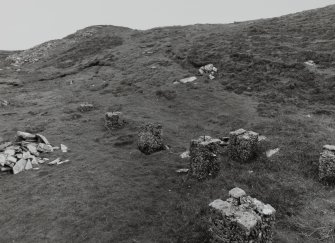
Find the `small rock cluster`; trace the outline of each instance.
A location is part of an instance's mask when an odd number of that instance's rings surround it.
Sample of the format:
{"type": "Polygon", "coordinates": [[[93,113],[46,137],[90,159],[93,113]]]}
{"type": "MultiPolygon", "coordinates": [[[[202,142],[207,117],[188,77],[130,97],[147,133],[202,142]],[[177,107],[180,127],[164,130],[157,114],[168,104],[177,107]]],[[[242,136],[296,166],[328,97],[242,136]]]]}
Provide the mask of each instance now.
{"type": "Polygon", "coordinates": [[[105,115],[105,127],[108,129],[115,129],[120,128],[124,126],[126,122],[125,121],[122,117],[122,112],[107,112],[105,115]]]}
{"type": "Polygon", "coordinates": [[[165,149],[162,136],[162,125],[158,123],[149,123],[141,127],[138,133],[138,140],[137,144],[140,151],[145,154],[148,155],[165,149]]]}
{"type": "Polygon", "coordinates": [[[199,180],[202,180],[215,175],[219,172],[220,168],[220,163],[218,159],[218,153],[220,145],[226,145],[222,140],[218,139],[214,139],[209,136],[203,136],[198,139],[191,141],[189,154],[190,158],[190,174],[199,180]]]}
{"type": "Polygon", "coordinates": [[[239,129],[230,133],[230,137],[229,141],[228,150],[229,157],[234,160],[240,162],[247,162],[254,158],[257,154],[258,144],[258,133],[256,133],[252,131],[247,131],[243,129],[239,129]]]}
{"type": "Polygon", "coordinates": [[[201,75],[208,74],[208,76],[212,81],[215,77],[214,75],[217,73],[218,69],[212,64],[208,64],[204,66],[202,66],[199,70],[199,72],[201,75]]]}
{"type": "MultiPolygon", "coordinates": [[[[4,172],[5,171],[10,171],[14,173],[12,174],[17,174],[25,170],[35,169],[39,169],[39,164],[43,164],[49,160],[48,158],[42,158],[40,154],[46,153],[50,153],[60,148],[58,147],[53,147],[49,142],[43,135],[39,134],[32,134],[18,131],[17,136],[15,142],[7,142],[0,144],[0,170],[4,172]]],[[[67,152],[67,148],[65,145],[61,145],[61,149],[63,152],[67,152]]],[[[57,164],[61,164],[69,161],[61,161],[60,158],[57,164]]],[[[48,164],[54,164],[52,161],[48,164]]]]}
{"type": "Polygon", "coordinates": [[[233,188],[229,193],[229,198],[225,201],[218,199],[209,204],[210,210],[209,225],[212,242],[218,243],[239,242],[252,242],[254,243],[273,242],[273,231],[275,220],[275,215],[276,211],[270,204],[265,204],[258,200],[249,196],[240,188],[233,188]]]}
{"type": "Polygon", "coordinates": [[[319,177],[320,181],[330,181],[335,182],[335,146],[333,145],[326,145],[323,147],[323,151],[320,156],[319,161],[319,177]]]}

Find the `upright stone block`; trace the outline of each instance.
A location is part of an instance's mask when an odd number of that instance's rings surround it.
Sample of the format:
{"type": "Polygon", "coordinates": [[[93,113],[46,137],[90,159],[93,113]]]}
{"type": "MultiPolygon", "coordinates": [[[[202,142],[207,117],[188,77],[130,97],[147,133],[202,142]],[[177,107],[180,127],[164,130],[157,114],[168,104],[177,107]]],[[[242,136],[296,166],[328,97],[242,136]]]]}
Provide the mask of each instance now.
{"type": "Polygon", "coordinates": [[[165,149],[165,147],[163,143],[162,132],[162,125],[157,123],[150,123],[141,127],[139,132],[138,135],[138,147],[141,152],[148,155],[152,154],[152,153],[160,151],[165,149]]]}
{"type": "Polygon", "coordinates": [[[271,243],[273,239],[273,229],[275,221],[275,215],[276,211],[270,204],[265,204],[258,200],[249,196],[240,188],[235,188],[229,192],[230,197],[225,201],[218,199],[209,204],[210,210],[210,218],[209,218],[211,238],[211,242],[220,243],[236,242],[241,243],[247,243],[251,242],[256,243],[271,243]]]}
{"type": "Polygon", "coordinates": [[[229,141],[228,150],[229,157],[234,160],[240,162],[247,162],[252,159],[257,155],[258,141],[258,134],[252,131],[247,131],[243,129],[239,129],[230,133],[230,137],[229,141]]]}
{"type": "Polygon", "coordinates": [[[199,180],[207,179],[208,178],[214,176],[218,173],[220,169],[220,165],[217,156],[219,147],[222,141],[218,139],[214,139],[208,136],[204,136],[196,140],[192,140],[190,146],[190,171],[191,175],[199,180]]]}
{"type": "Polygon", "coordinates": [[[319,179],[322,181],[328,181],[335,182],[335,146],[333,145],[326,145],[323,147],[323,151],[319,159],[319,179]]]}
{"type": "Polygon", "coordinates": [[[125,121],[122,117],[122,112],[107,112],[105,115],[105,127],[108,129],[115,129],[123,127],[125,125],[125,121]]]}

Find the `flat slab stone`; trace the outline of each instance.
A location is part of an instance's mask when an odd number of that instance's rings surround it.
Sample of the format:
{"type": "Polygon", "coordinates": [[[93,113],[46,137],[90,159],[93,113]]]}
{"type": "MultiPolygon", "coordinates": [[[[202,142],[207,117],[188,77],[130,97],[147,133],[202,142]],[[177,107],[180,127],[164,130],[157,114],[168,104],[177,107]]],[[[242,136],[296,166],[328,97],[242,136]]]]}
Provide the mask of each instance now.
{"type": "Polygon", "coordinates": [[[22,159],[20,159],[15,165],[13,168],[13,174],[17,174],[25,170],[26,165],[27,161],[28,160],[22,159]]]}

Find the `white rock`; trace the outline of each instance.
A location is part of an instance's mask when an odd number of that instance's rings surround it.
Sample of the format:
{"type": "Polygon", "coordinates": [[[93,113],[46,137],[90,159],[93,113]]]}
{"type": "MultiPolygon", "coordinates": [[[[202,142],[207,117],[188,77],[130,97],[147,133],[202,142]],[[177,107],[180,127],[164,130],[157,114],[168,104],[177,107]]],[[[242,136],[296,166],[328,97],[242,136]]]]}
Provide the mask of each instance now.
{"type": "Polygon", "coordinates": [[[175,171],[178,173],[188,173],[189,169],[183,168],[185,169],[179,169],[175,171]]]}
{"type": "Polygon", "coordinates": [[[61,165],[61,164],[70,162],[70,160],[63,160],[65,161],[61,161],[57,162],[57,165],[61,165]]]}
{"type": "Polygon", "coordinates": [[[50,145],[42,143],[39,143],[37,147],[37,150],[41,152],[49,153],[54,151],[53,147],[50,145]]]}
{"type": "Polygon", "coordinates": [[[272,156],[280,151],[280,149],[278,148],[274,149],[273,149],[266,151],[266,155],[268,158],[272,157],[272,156]]]}
{"type": "Polygon", "coordinates": [[[37,148],[36,144],[31,143],[30,142],[27,146],[28,149],[31,154],[38,156],[39,154],[37,150],[37,148]]]}
{"type": "Polygon", "coordinates": [[[192,77],[185,78],[180,80],[181,83],[188,83],[193,82],[198,79],[194,76],[192,77]]]}
{"type": "Polygon", "coordinates": [[[48,145],[50,145],[49,141],[46,139],[46,137],[40,134],[36,134],[36,137],[44,143],[48,145]]]}
{"type": "Polygon", "coordinates": [[[184,152],[179,156],[183,159],[191,158],[190,157],[190,151],[186,151],[184,152]]]}
{"type": "Polygon", "coordinates": [[[48,165],[53,165],[57,164],[61,161],[60,158],[58,158],[48,163],[48,165]]]}
{"type": "Polygon", "coordinates": [[[325,145],[324,144],[323,149],[333,151],[335,151],[335,145],[325,145]]]}
{"type": "Polygon", "coordinates": [[[68,152],[68,147],[62,144],[60,146],[62,152],[64,153],[68,152]]]}
{"type": "Polygon", "coordinates": [[[35,139],[36,137],[36,135],[29,133],[18,131],[17,134],[17,136],[22,138],[25,139],[35,139]]]}
{"type": "Polygon", "coordinates": [[[246,192],[243,190],[237,187],[229,191],[229,196],[233,198],[236,198],[237,199],[242,197],[246,195],[246,192]]]}
{"type": "Polygon", "coordinates": [[[23,171],[25,168],[27,161],[24,159],[20,159],[15,165],[13,168],[13,174],[17,174],[23,171]]]}
{"type": "Polygon", "coordinates": [[[33,168],[32,164],[28,159],[27,163],[26,161],[25,170],[29,170],[33,168]]]}

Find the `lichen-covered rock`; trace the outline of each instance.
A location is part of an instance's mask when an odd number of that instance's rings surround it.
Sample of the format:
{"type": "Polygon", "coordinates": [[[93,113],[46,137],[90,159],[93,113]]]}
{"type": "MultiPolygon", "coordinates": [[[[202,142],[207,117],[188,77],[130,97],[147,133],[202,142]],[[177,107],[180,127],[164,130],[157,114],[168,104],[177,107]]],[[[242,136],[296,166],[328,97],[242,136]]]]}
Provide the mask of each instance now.
{"type": "Polygon", "coordinates": [[[165,147],[163,143],[162,134],[162,125],[157,123],[150,123],[141,127],[139,132],[138,135],[138,142],[137,144],[140,151],[145,154],[149,155],[155,152],[157,152],[165,149],[165,147]]]}
{"type": "Polygon", "coordinates": [[[196,140],[192,140],[190,146],[190,174],[199,180],[202,180],[214,176],[219,172],[220,168],[220,164],[218,160],[218,155],[219,147],[222,141],[218,139],[214,139],[208,136],[204,136],[196,140]]]}
{"type": "Polygon", "coordinates": [[[216,243],[240,242],[247,243],[251,242],[258,243],[272,242],[273,236],[273,228],[275,221],[275,215],[276,211],[270,204],[265,204],[258,200],[249,196],[240,188],[234,188],[229,192],[230,198],[225,201],[218,199],[209,204],[210,209],[209,226],[211,237],[211,242],[216,243]]]}
{"type": "Polygon", "coordinates": [[[335,182],[335,146],[331,145],[326,145],[323,147],[323,151],[319,159],[319,179],[322,181],[330,181],[335,182]]]}
{"type": "Polygon", "coordinates": [[[247,131],[243,129],[239,129],[230,133],[230,136],[228,148],[228,153],[230,158],[236,161],[242,162],[246,162],[252,159],[256,156],[258,147],[258,134],[254,132],[250,131],[247,131]]]}
{"type": "Polygon", "coordinates": [[[123,127],[125,125],[125,121],[122,117],[122,112],[107,112],[105,115],[105,127],[108,129],[115,129],[123,127]]]}

